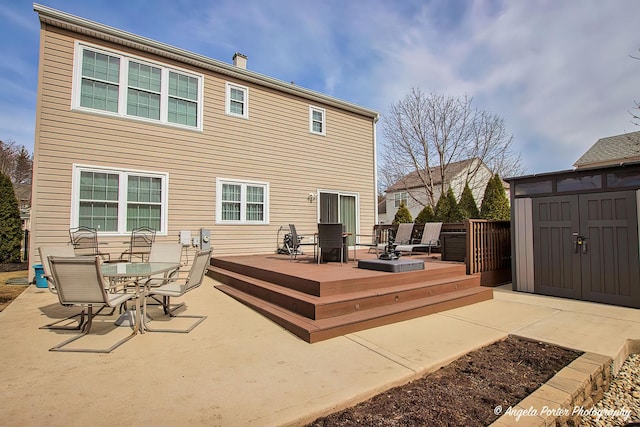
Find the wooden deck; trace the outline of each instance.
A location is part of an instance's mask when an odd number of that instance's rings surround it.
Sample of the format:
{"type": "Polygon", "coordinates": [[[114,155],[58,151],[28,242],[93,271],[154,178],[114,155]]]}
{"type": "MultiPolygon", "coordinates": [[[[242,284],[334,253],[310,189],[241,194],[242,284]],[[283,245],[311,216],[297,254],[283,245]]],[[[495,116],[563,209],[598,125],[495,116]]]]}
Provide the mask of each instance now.
{"type": "MultiPolygon", "coordinates": [[[[215,287],[252,308],[304,340],[311,343],[357,331],[426,315],[490,299],[493,295],[491,288],[480,287],[480,277],[466,275],[464,263],[439,261],[439,254],[410,257],[425,261],[425,270],[393,273],[359,269],[353,260],[341,266],[339,262],[316,264],[311,256],[298,256],[297,260],[290,261],[288,256],[273,254],[213,258],[207,274],[222,284],[215,287]]],[[[374,259],[375,255],[363,250],[358,252],[358,259],[374,259]]]]}

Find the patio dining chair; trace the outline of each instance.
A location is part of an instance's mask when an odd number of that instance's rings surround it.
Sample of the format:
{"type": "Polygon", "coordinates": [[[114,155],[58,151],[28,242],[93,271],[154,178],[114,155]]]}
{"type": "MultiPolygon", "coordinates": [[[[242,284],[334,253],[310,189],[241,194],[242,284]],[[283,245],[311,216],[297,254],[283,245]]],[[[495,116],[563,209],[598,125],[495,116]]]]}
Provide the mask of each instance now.
{"type": "Polygon", "coordinates": [[[107,348],[100,349],[78,348],[66,348],[67,345],[89,334],[93,320],[97,313],[93,313],[93,307],[117,307],[136,296],[132,293],[127,293],[124,286],[119,289],[112,288],[107,292],[108,285],[101,271],[102,262],[100,255],[93,257],[61,257],[49,256],[49,260],[52,274],[55,282],[59,300],[62,305],[77,305],[86,308],[87,321],[81,326],[81,334],[68,339],[50,349],[51,351],[109,353],[133,337],[136,331],[107,348]]]}
{"type": "Polygon", "coordinates": [[[177,315],[176,310],[184,305],[184,302],[172,307],[170,303],[170,297],[182,297],[188,292],[199,287],[202,283],[210,260],[212,250],[199,251],[196,255],[187,276],[180,277],[179,273],[168,279],[164,283],[157,287],[145,287],[145,294],[143,310],[146,316],[147,310],[147,297],[162,296],[162,303],[165,313],[172,317],[190,318],[197,319],[191,326],[185,329],[152,328],[145,324],[145,329],[151,332],[164,332],[187,333],[204,321],[208,317],[201,315],[177,315]]]}
{"type": "MultiPolygon", "coordinates": [[[[179,242],[154,242],[150,252],[148,262],[162,262],[178,264],[181,263],[183,247],[179,242]]],[[[158,287],[166,283],[178,273],[179,269],[178,267],[177,269],[166,273],[150,276],[144,284],[147,287],[158,287]]],[[[162,304],[163,302],[153,297],[158,303],[162,304]]]]}
{"type": "Polygon", "coordinates": [[[76,256],[86,255],[91,256],[99,255],[104,261],[109,262],[110,260],[110,254],[101,252],[99,249],[99,244],[96,229],[84,226],[79,226],[81,227],[71,228],[69,231],[71,245],[73,246],[76,256]]]}
{"type": "MultiPolygon", "coordinates": [[[[47,281],[47,285],[50,292],[57,295],[57,288],[53,277],[51,273],[49,258],[50,256],[67,257],[75,257],[74,248],[70,245],[61,245],[59,246],[42,246],[38,247],[41,262],[44,272],[44,277],[47,281]]],[[[81,312],[64,318],[40,327],[40,329],[73,330],[80,330],[85,320],[85,313],[83,309],[81,312]],[[75,326],[58,326],[60,323],[69,321],[78,317],[78,324],[75,326]]]]}
{"type": "Polygon", "coordinates": [[[144,262],[145,257],[149,255],[156,236],[156,230],[148,227],[139,227],[132,230],[128,249],[123,252],[120,257],[121,260],[131,261],[135,257],[139,257],[144,262]]]}
{"type": "MultiPolygon", "coordinates": [[[[359,246],[368,248],[368,253],[374,250],[377,258],[379,256],[379,252],[384,249],[380,245],[380,240],[379,236],[380,234],[374,226],[372,233],[370,237],[370,241],[362,241],[361,238],[367,238],[367,235],[361,235],[357,234],[356,236],[355,249],[359,246]]],[[[355,250],[354,251],[357,256],[357,251],[355,250]]]]}
{"type": "Polygon", "coordinates": [[[313,246],[314,250],[314,259],[316,254],[316,248],[317,244],[315,240],[310,242],[303,242],[304,236],[300,236],[297,232],[295,224],[289,224],[290,233],[289,237],[290,242],[287,242],[286,247],[288,251],[290,256],[290,260],[297,259],[297,254],[304,254],[301,246],[313,246]]]}
{"type": "Polygon", "coordinates": [[[443,222],[432,222],[430,223],[425,223],[422,236],[419,242],[408,244],[400,244],[395,247],[395,251],[402,252],[408,252],[410,257],[412,255],[415,249],[428,249],[428,253],[431,254],[431,248],[440,246],[440,234],[443,222]]]}
{"type": "Polygon", "coordinates": [[[323,251],[335,250],[339,250],[339,257],[341,265],[343,264],[345,248],[344,228],[342,223],[318,223],[318,250],[317,263],[320,264],[323,255],[323,251]]]}

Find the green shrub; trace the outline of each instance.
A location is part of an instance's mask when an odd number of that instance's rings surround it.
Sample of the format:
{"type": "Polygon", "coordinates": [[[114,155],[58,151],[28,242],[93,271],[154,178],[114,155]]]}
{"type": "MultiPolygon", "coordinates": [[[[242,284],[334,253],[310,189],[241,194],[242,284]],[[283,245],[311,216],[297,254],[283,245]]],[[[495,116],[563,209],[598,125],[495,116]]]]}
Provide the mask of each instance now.
{"type": "Polygon", "coordinates": [[[472,192],[467,182],[462,193],[458,206],[461,212],[463,219],[476,219],[480,218],[480,213],[475,200],[472,192]]]}
{"type": "Polygon", "coordinates": [[[510,207],[502,181],[496,173],[489,181],[485,190],[484,196],[480,212],[482,218],[492,220],[510,220],[510,207]]]}
{"type": "Polygon", "coordinates": [[[404,202],[401,202],[400,206],[398,209],[392,222],[392,224],[406,223],[410,223],[413,222],[412,216],[411,216],[410,212],[406,206],[404,202]]]}
{"type": "Polygon", "coordinates": [[[4,174],[0,173],[0,263],[21,262],[20,253],[23,234],[18,204],[10,178],[4,174]]]}
{"type": "Polygon", "coordinates": [[[445,195],[441,195],[436,205],[435,214],[435,219],[444,223],[459,222],[463,220],[462,214],[459,208],[454,195],[451,186],[445,195]]]}
{"type": "Polygon", "coordinates": [[[420,212],[416,218],[415,221],[416,224],[424,224],[428,222],[432,222],[435,221],[435,214],[431,206],[430,205],[426,205],[420,212]]]}

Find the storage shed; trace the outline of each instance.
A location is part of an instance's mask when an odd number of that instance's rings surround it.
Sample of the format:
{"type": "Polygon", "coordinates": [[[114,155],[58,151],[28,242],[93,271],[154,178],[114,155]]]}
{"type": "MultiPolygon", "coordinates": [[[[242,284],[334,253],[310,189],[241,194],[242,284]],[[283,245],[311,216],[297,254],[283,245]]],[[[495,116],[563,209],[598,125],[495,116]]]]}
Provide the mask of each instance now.
{"type": "Polygon", "coordinates": [[[525,176],[507,179],[511,186],[512,267],[514,290],[567,298],[640,308],[640,262],[639,249],[640,161],[609,166],[595,167],[525,176]]]}

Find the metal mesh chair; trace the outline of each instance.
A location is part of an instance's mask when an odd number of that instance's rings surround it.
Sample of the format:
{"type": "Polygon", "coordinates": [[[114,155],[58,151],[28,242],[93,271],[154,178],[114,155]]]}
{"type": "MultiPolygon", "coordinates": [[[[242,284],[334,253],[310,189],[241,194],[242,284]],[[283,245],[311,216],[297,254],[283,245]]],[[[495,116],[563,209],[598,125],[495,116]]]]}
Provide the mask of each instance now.
{"type": "Polygon", "coordinates": [[[97,230],[93,228],[82,226],[69,229],[70,241],[77,256],[86,255],[93,256],[98,255],[105,261],[110,261],[110,254],[101,252],[99,249],[99,244],[97,236],[97,230]]]}
{"type": "Polygon", "coordinates": [[[156,230],[148,227],[140,227],[132,230],[128,249],[121,254],[121,259],[131,261],[133,257],[140,257],[143,262],[146,255],[148,256],[150,252],[156,236],[156,230]]]}
{"type": "Polygon", "coordinates": [[[289,224],[290,234],[290,242],[287,243],[286,247],[288,252],[290,256],[290,260],[297,259],[297,254],[304,254],[302,250],[302,246],[314,246],[314,258],[316,253],[316,242],[302,242],[303,236],[298,235],[295,224],[289,224]]]}
{"type": "Polygon", "coordinates": [[[87,335],[90,331],[94,317],[98,314],[93,314],[93,307],[116,307],[135,297],[135,294],[127,293],[125,288],[121,291],[112,288],[107,292],[107,283],[102,274],[101,268],[102,262],[100,256],[90,257],[57,257],[53,256],[48,258],[55,283],[59,300],[62,305],[75,305],[86,307],[87,320],[81,327],[81,334],[73,337],[51,348],[50,351],[79,352],[109,353],[131,338],[136,334],[135,328],[132,334],[120,340],[112,346],[102,349],[74,348],[66,348],[67,345],[87,335]]]}
{"type": "MultiPolygon", "coordinates": [[[[188,333],[207,318],[207,316],[197,315],[178,315],[174,313],[178,308],[184,306],[184,302],[174,307],[170,307],[170,297],[180,297],[184,295],[188,292],[200,286],[204,279],[211,255],[211,250],[197,252],[191,268],[186,277],[179,277],[179,275],[167,279],[165,283],[155,288],[145,288],[145,296],[162,296],[162,303],[165,313],[172,317],[193,318],[198,320],[192,324],[189,328],[185,329],[152,328],[145,324],[145,329],[151,332],[165,332],[188,333]]],[[[147,314],[147,298],[145,298],[143,312],[147,314]]]]}

